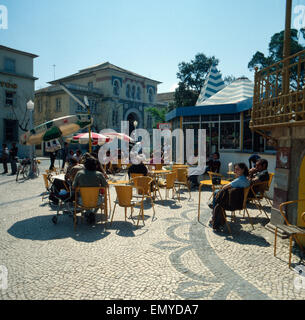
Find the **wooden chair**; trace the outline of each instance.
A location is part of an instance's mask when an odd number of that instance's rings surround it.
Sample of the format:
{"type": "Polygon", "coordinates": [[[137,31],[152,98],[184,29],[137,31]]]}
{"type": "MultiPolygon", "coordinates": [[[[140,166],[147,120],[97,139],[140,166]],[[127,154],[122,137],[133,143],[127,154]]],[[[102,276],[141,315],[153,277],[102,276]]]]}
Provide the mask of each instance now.
{"type": "Polygon", "coordinates": [[[49,175],[47,174],[42,174],[45,188],[46,190],[42,195],[42,201],[47,198],[49,197],[50,190],[51,184],[51,180],[50,182],[49,175]]]}
{"type": "Polygon", "coordinates": [[[268,197],[266,193],[266,192],[270,190],[270,188],[274,175],[274,173],[269,173],[269,177],[268,186],[267,184],[266,190],[264,190],[263,198],[265,199],[270,206],[272,206],[272,202],[271,201],[268,197]]]}
{"type": "Polygon", "coordinates": [[[188,190],[189,194],[189,201],[191,198],[190,185],[188,179],[188,175],[187,168],[177,168],[177,177],[175,183],[178,187],[178,198],[180,202],[180,187],[182,186],[186,186],[188,190]]]}
{"type": "Polygon", "coordinates": [[[127,208],[131,208],[131,215],[132,217],[133,210],[136,205],[140,205],[140,209],[138,218],[138,222],[137,226],[139,224],[140,216],[142,216],[143,224],[145,224],[144,219],[144,205],[143,207],[144,191],[142,196],[141,201],[134,201],[132,200],[133,196],[133,187],[128,185],[126,185],[122,186],[122,185],[118,186],[116,185],[115,187],[117,195],[117,199],[116,199],[112,215],[111,221],[111,225],[114,217],[115,209],[117,204],[125,209],[125,221],[127,221],[127,208]]]}
{"type": "MultiPolygon", "coordinates": [[[[283,220],[283,224],[279,223],[275,224],[275,230],[274,251],[274,256],[277,256],[276,255],[277,233],[279,229],[285,232],[289,237],[289,268],[291,268],[291,261],[292,243],[293,238],[295,241],[303,252],[304,252],[304,248],[301,243],[296,236],[301,235],[305,236],[305,228],[290,224],[288,220],[284,211],[284,207],[289,205],[292,204],[296,204],[301,202],[305,202],[305,199],[299,199],[301,200],[297,200],[285,202],[280,205],[280,212],[282,216],[283,220]]],[[[303,212],[301,216],[302,221],[305,222],[305,212],[303,212]]]]}
{"type": "Polygon", "coordinates": [[[163,164],[154,164],[155,168],[155,170],[162,170],[163,166],[163,164]]]}
{"type": "MultiPolygon", "coordinates": [[[[247,203],[248,195],[250,188],[251,187],[246,187],[248,188],[243,188],[243,194],[244,192],[243,199],[243,205],[242,210],[246,211],[250,222],[252,226],[252,227],[254,231],[254,227],[250,216],[247,209],[247,203]]],[[[226,213],[224,209],[222,207],[222,211],[225,222],[230,233],[231,233],[231,230],[228,222],[226,217],[226,213]]],[[[235,211],[232,211],[231,214],[231,218],[233,222],[236,218],[235,213],[235,211]]]]}
{"type": "Polygon", "coordinates": [[[268,219],[269,219],[269,217],[262,205],[261,202],[264,198],[264,195],[266,191],[268,188],[269,181],[266,181],[262,182],[257,182],[250,186],[250,189],[248,197],[248,201],[255,204],[255,205],[260,212],[260,214],[263,213],[265,214],[268,219]]]}
{"type": "MultiPolygon", "coordinates": [[[[224,176],[221,174],[210,171],[208,171],[208,174],[211,181],[213,180],[213,177],[219,177],[220,179],[224,179],[224,176]]],[[[212,188],[213,194],[211,195],[214,195],[215,191],[216,191],[222,188],[222,185],[220,184],[212,184],[212,188]]]]}
{"type": "Polygon", "coordinates": [[[87,210],[102,209],[100,210],[105,212],[106,219],[105,226],[108,218],[107,199],[107,192],[106,188],[100,187],[77,187],[75,190],[75,198],[74,215],[73,219],[74,223],[74,229],[76,229],[77,219],[77,209],[80,209],[80,213],[82,213],[87,210]],[[103,202],[99,203],[99,197],[101,193],[101,191],[103,192],[104,200],[103,202]],[[79,203],[79,197],[80,195],[81,199],[82,204],[79,203]]]}
{"type": "Polygon", "coordinates": [[[153,201],[152,190],[152,186],[153,180],[151,177],[145,176],[139,176],[132,179],[131,178],[131,183],[133,183],[137,190],[137,195],[133,195],[134,198],[137,198],[150,199],[153,210],[153,218],[151,219],[154,219],[155,215],[155,210],[153,201]]]}
{"type": "MultiPolygon", "coordinates": [[[[174,198],[175,192],[175,186],[176,174],[173,172],[166,175],[166,179],[164,183],[160,183],[159,186],[160,188],[164,188],[165,190],[165,196],[167,200],[167,197],[170,189],[171,191],[172,189],[172,198],[174,198]]],[[[179,200],[180,202],[180,199],[179,200]]]]}
{"type": "Polygon", "coordinates": [[[142,177],[145,175],[141,173],[132,173],[131,172],[130,177],[131,180],[137,177],[142,177]]]}

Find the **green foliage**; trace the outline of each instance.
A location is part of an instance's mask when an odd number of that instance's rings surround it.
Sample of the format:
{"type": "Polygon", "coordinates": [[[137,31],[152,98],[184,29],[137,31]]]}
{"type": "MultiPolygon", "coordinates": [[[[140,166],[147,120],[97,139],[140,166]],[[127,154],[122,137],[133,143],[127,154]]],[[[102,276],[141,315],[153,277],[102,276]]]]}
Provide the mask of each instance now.
{"type": "Polygon", "coordinates": [[[165,121],[165,117],[169,110],[167,109],[169,108],[163,108],[149,107],[151,108],[147,108],[147,112],[150,113],[154,121],[153,126],[153,128],[155,128],[157,123],[164,123],[165,121]]]}
{"type": "Polygon", "coordinates": [[[179,63],[177,77],[180,81],[176,90],[175,95],[175,103],[176,107],[191,106],[195,105],[202,88],[207,75],[212,64],[218,65],[219,60],[214,57],[208,57],[202,53],[198,53],[195,57],[195,59],[189,62],[183,62],[179,63]]]}
{"type": "MultiPolygon", "coordinates": [[[[283,59],[284,34],[284,31],[274,34],[271,38],[269,45],[269,55],[266,57],[262,52],[258,51],[254,54],[251,60],[248,65],[248,67],[252,72],[257,66],[259,69],[263,69],[283,59]]],[[[298,38],[298,32],[296,29],[292,29],[291,31],[290,52],[291,56],[296,53],[305,49],[303,45],[299,43],[298,38]]],[[[301,33],[304,39],[304,30],[301,30],[301,33]]]]}

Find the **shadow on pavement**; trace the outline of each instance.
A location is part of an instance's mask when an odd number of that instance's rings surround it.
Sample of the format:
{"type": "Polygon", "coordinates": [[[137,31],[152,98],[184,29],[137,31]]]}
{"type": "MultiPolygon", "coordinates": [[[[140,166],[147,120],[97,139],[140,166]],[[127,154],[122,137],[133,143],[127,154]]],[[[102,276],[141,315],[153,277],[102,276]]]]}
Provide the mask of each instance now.
{"type": "Polygon", "coordinates": [[[114,221],[111,227],[109,221],[107,224],[106,230],[104,222],[100,223],[100,218],[98,215],[96,224],[90,225],[85,222],[81,222],[80,218],[75,231],[73,225],[73,217],[66,214],[58,216],[58,221],[56,225],[52,222],[53,215],[39,216],[17,222],[6,231],[12,236],[21,239],[26,239],[36,241],[45,241],[71,238],[77,241],[86,242],[90,243],[96,241],[101,240],[110,235],[110,230],[116,230],[116,234],[125,237],[135,237],[134,231],[140,228],[129,222],[125,222],[114,221]]]}

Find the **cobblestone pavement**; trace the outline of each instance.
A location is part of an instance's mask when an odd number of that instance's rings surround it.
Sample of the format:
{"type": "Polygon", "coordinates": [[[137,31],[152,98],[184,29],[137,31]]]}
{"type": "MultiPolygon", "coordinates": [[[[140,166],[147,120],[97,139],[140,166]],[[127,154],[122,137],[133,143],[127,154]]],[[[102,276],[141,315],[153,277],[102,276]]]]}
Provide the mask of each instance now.
{"type": "MultiPolygon", "coordinates": [[[[16,182],[13,176],[1,175],[0,180],[0,264],[8,269],[8,288],[0,291],[0,300],[27,299],[131,299],[135,300],[146,299],[216,299],[241,300],[260,299],[305,299],[305,289],[296,289],[294,284],[297,274],[288,268],[288,240],[279,240],[276,258],[273,254],[274,235],[263,227],[269,221],[263,216],[255,217],[259,212],[253,209],[249,210],[254,222],[254,231],[248,221],[239,216],[236,223],[231,223],[232,237],[227,232],[215,233],[208,227],[211,211],[206,204],[211,194],[209,190],[202,191],[201,219],[197,222],[198,191],[192,191],[192,199],[188,202],[188,192],[184,193],[180,203],[170,199],[166,201],[156,201],[156,219],[152,222],[153,210],[147,202],[145,213],[145,227],[140,223],[138,228],[130,218],[125,223],[123,208],[118,208],[112,225],[105,226],[98,220],[96,225],[89,225],[85,222],[79,224],[74,232],[72,218],[67,214],[61,215],[56,226],[50,221],[56,212],[56,208],[51,208],[46,200],[42,201],[41,194],[45,191],[42,176],[36,179],[16,182]]],[[[298,249],[294,247],[292,259],[293,264],[300,263],[300,255],[298,249]]],[[[42,172],[50,164],[45,159],[40,166],[42,172]]],[[[115,190],[111,188],[112,201],[115,196],[115,190]]]]}

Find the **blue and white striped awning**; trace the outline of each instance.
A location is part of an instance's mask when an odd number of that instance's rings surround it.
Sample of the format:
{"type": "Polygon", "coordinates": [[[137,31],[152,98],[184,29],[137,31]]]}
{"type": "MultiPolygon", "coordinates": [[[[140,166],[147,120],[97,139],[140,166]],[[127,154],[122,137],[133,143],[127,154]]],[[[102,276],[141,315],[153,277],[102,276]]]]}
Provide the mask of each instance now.
{"type": "Polygon", "coordinates": [[[250,98],[253,97],[254,87],[254,83],[247,78],[239,78],[223,89],[214,95],[210,98],[204,101],[201,105],[202,106],[218,105],[231,104],[237,103],[250,98]]]}
{"type": "Polygon", "coordinates": [[[211,97],[224,88],[225,88],[225,84],[220,73],[217,69],[215,65],[212,65],[212,66],[206,79],[203,87],[196,103],[196,106],[201,106],[203,103],[205,101],[211,97]]]}

